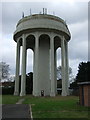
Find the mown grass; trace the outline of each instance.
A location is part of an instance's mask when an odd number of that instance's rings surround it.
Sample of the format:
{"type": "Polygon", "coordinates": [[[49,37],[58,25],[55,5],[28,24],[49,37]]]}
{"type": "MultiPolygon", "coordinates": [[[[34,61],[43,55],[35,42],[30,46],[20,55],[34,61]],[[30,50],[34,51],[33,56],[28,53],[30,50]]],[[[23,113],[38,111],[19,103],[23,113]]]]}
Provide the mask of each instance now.
{"type": "Polygon", "coordinates": [[[0,95],[0,104],[2,104],[2,95],[0,95]]]}
{"type": "Polygon", "coordinates": [[[35,97],[28,95],[24,97],[9,95],[3,95],[2,98],[2,104],[15,104],[19,99],[24,98],[23,104],[30,104],[32,108],[33,117],[36,118],[69,118],[71,120],[73,118],[79,118],[77,119],[81,118],[83,119],[88,118],[88,115],[90,112],[87,107],[85,107],[78,105],[79,99],[78,97],[74,96],[68,96],[64,97],[60,96],[52,97],[35,97]]]}
{"type": "Polygon", "coordinates": [[[20,96],[8,95],[2,95],[2,104],[15,104],[21,97],[20,96]]]}
{"type": "Polygon", "coordinates": [[[25,102],[24,100],[23,104],[31,104],[32,108],[33,117],[36,118],[88,118],[88,109],[89,108],[85,107],[78,105],[79,99],[78,97],[74,96],[60,97],[62,96],[52,97],[36,97],[28,96],[26,97],[25,98],[25,102]]]}

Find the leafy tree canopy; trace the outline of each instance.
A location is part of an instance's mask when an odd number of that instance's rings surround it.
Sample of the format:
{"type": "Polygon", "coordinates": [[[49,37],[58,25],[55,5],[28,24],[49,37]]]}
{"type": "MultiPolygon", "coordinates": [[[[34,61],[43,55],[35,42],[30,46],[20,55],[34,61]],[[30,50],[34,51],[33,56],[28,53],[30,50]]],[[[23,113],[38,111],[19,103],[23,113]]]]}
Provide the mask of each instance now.
{"type": "Polygon", "coordinates": [[[90,81],[90,62],[81,62],[78,67],[78,71],[75,81],[69,86],[72,88],[78,88],[78,87],[77,83],[82,82],[86,82],[90,81]]]}
{"type": "MultiPolygon", "coordinates": [[[[33,74],[34,73],[30,72],[26,74],[26,94],[32,94],[33,88],[33,74]]],[[[21,74],[19,77],[19,92],[21,88],[21,74]]]]}
{"type": "Polygon", "coordinates": [[[3,79],[8,79],[10,74],[10,72],[9,74],[10,69],[9,65],[5,62],[0,62],[0,81],[3,79]]]}
{"type": "MultiPolygon", "coordinates": [[[[58,80],[62,78],[61,77],[62,71],[61,73],[62,68],[63,67],[59,66],[57,68],[57,78],[58,80]]],[[[69,67],[69,78],[71,78],[71,80],[73,76],[72,75],[72,69],[73,68],[69,67]]]]}
{"type": "Polygon", "coordinates": [[[85,82],[90,81],[90,62],[81,62],[79,65],[78,69],[78,73],[76,77],[76,81],[79,82],[85,82]]]}

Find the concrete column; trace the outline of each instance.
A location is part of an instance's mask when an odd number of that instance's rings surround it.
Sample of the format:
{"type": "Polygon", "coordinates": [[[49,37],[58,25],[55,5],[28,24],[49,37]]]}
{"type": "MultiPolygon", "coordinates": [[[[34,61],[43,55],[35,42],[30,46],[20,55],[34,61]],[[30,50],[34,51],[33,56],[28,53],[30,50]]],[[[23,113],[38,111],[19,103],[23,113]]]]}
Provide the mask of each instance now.
{"type": "Polygon", "coordinates": [[[56,95],[57,93],[57,59],[56,54],[56,50],[54,50],[54,63],[55,75],[55,85],[56,95]]]}
{"type": "Polygon", "coordinates": [[[25,96],[26,94],[26,42],[25,35],[23,33],[22,40],[22,69],[21,82],[21,89],[20,96],[25,96]]]}
{"type": "Polygon", "coordinates": [[[19,77],[20,63],[20,43],[18,38],[17,42],[16,55],[16,67],[15,80],[15,86],[14,95],[19,95],[19,77]]]}
{"type": "Polygon", "coordinates": [[[68,58],[68,43],[69,42],[65,41],[65,52],[66,60],[65,58],[66,62],[66,73],[65,71],[66,75],[66,83],[67,95],[69,95],[69,88],[68,90],[69,82],[69,71],[68,58]]]}
{"type": "Polygon", "coordinates": [[[38,73],[39,59],[39,41],[38,32],[35,36],[35,45],[34,58],[34,72],[33,85],[33,94],[34,96],[38,96],[39,94],[37,86],[38,88],[38,73]]]}
{"type": "Polygon", "coordinates": [[[56,87],[55,84],[56,86],[55,81],[55,70],[54,65],[55,67],[54,54],[54,38],[55,37],[51,36],[50,41],[50,47],[51,51],[50,55],[51,65],[51,91],[50,96],[55,96],[56,92],[56,88],[55,90],[56,87]]]}
{"type": "Polygon", "coordinates": [[[33,94],[34,96],[35,87],[34,89],[35,85],[35,50],[34,48],[33,59],[33,94]]]}
{"type": "Polygon", "coordinates": [[[67,96],[67,90],[66,77],[66,69],[65,71],[66,67],[66,62],[65,58],[66,60],[65,54],[66,56],[65,49],[65,40],[64,35],[61,40],[61,54],[62,68],[62,96],[67,96]]]}

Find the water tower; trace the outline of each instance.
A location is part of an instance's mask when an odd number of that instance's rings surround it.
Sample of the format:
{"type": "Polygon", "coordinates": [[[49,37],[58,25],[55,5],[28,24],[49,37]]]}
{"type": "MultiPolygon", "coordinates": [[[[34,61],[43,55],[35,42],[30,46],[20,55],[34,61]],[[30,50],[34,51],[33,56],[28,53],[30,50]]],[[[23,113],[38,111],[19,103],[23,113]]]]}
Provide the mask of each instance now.
{"type": "Polygon", "coordinates": [[[44,13],[42,14],[35,14],[28,16],[24,17],[17,23],[16,30],[13,37],[17,45],[16,51],[16,67],[15,84],[15,88],[14,95],[19,95],[19,81],[20,61],[20,54],[22,54],[22,61],[21,65],[22,69],[21,76],[21,89],[20,96],[22,96],[26,95],[26,59],[27,49],[32,49],[34,53],[34,57],[33,70],[33,95],[36,96],[41,96],[43,91],[44,96],[55,96],[56,94],[57,88],[56,69],[56,49],[57,51],[58,47],[61,47],[61,57],[62,77],[62,96],[67,96],[68,94],[68,78],[69,80],[68,71],[68,43],[70,39],[70,33],[67,26],[65,21],[60,18],[53,15],[49,15],[49,14],[44,13]],[[20,48],[22,45],[22,53],[20,52],[20,48]]]}

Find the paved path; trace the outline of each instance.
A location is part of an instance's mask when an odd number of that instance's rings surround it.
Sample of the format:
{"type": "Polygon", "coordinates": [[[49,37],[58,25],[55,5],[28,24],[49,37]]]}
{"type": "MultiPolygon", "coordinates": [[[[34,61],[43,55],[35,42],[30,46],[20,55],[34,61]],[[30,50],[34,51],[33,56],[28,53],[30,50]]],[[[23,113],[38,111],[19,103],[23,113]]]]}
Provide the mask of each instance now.
{"type": "Polygon", "coordinates": [[[22,103],[24,100],[24,98],[20,99],[16,104],[22,104],[22,103]]]}
{"type": "MultiPolygon", "coordinates": [[[[30,108],[29,105],[24,105],[24,104],[2,105],[2,120],[4,120],[4,118],[11,118],[13,120],[14,118],[18,118],[18,120],[21,120],[22,119],[22,120],[25,119],[26,120],[27,119],[27,120],[31,120],[30,118],[32,117],[30,116],[30,108]],[[21,119],[19,119],[20,117],[21,119]],[[25,118],[27,118],[25,119],[25,118]]],[[[7,119],[5,119],[5,120],[7,120],[7,119]]]]}

